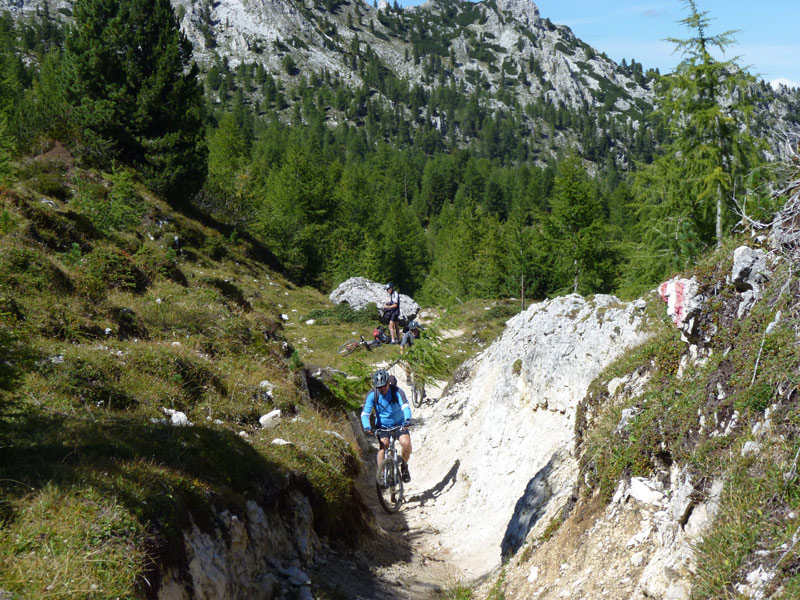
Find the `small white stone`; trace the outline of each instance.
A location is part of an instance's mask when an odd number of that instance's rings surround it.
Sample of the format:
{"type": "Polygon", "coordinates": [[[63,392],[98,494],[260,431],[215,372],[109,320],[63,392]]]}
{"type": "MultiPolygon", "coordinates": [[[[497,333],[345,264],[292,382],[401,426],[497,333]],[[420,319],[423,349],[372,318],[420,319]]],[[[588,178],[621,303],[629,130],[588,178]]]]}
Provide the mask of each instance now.
{"type": "Polygon", "coordinates": [[[289,318],[288,314],[283,313],[282,315],[281,313],[281,319],[288,322],[289,318]]]}
{"type": "Polygon", "coordinates": [[[651,504],[655,505],[660,504],[664,497],[663,493],[655,489],[653,482],[643,478],[637,477],[631,478],[630,496],[643,504],[651,504]]]}
{"type": "Polygon", "coordinates": [[[280,417],[281,413],[280,409],[276,409],[260,417],[259,422],[262,428],[267,428],[267,427],[275,425],[277,421],[280,417]]]}
{"type": "Polygon", "coordinates": [[[754,441],[747,441],[742,448],[741,452],[741,456],[746,457],[746,456],[757,455],[761,452],[761,446],[758,442],[754,441]]]}
{"type": "Polygon", "coordinates": [[[315,324],[315,320],[313,319],[309,319],[305,321],[306,326],[307,325],[313,325],[315,324]]]}
{"type": "Polygon", "coordinates": [[[530,583],[534,583],[538,577],[539,573],[539,570],[537,566],[533,566],[530,570],[528,575],[527,580],[530,583]]]}
{"type": "Polygon", "coordinates": [[[640,567],[644,562],[644,554],[641,552],[637,552],[633,555],[632,555],[630,560],[632,565],[636,567],[640,567]]]}
{"type": "Polygon", "coordinates": [[[181,343],[177,341],[175,341],[170,344],[174,347],[181,347],[181,343]]]}
{"type": "Polygon", "coordinates": [[[160,298],[156,298],[155,303],[156,301],[156,304],[160,305],[162,303],[162,299],[160,298]]]}
{"type": "Polygon", "coordinates": [[[292,445],[292,442],[280,438],[276,438],[272,440],[271,444],[274,445],[280,446],[287,445],[292,445]]]}

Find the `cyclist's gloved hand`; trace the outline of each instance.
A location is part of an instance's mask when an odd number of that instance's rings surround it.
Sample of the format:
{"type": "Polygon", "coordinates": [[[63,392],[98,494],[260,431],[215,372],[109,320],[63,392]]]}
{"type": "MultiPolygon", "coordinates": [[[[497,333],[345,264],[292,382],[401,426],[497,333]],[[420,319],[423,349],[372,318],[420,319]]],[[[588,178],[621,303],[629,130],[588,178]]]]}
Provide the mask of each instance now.
{"type": "Polygon", "coordinates": [[[406,428],[410,426],[412,421],[411,419],[406,419],[402,424],[403,427],[406,428]]]}

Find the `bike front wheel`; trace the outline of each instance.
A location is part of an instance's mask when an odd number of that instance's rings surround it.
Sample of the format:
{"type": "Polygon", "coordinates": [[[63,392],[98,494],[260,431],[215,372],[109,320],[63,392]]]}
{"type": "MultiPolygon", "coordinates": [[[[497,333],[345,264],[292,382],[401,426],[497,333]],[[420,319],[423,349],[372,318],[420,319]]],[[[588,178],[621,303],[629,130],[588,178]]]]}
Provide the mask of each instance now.
{"type": "Polygon", "coordinates": [[[343,355],[347,355],[351,353],[359,347],[359,341],[351,340],[341,345],[338,351],[338,354],[343,355]]]}
{"type": "Polygon", "coordinates": [[[399,509],[404,499],[403,484],[399,467],[397,463],[390,459],[386,459],[378,468],[376,475],[376,489],[379,501],[383,509],[388,513],[396,513],[399,509]]]}

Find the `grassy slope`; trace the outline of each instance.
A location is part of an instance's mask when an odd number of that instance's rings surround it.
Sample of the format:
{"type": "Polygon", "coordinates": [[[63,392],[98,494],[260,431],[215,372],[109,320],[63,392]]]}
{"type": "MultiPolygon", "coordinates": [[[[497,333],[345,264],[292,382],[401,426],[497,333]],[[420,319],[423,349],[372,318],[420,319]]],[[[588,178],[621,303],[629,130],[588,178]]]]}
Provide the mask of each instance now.
{"type": "Polygon", "coordinates": [[[70,166],[68,159],[26,163],[15,182],[0,191],[0,381],[0,580],[4,589],[24,597],[135,597],[147,594],[147,582],[157,578],[152,565],[181,565],[181,530],[193,519],[202,529],[213,526],[215,512],[227,507],[240,515],[248,498],[279,512],[289,487],[310,495],[320,535],[356,536],[363,524],[352,481],[359,464],[352,445],[324,431],[348,432],[340,402],[328,394],[311,399],[299,384],[298,363],[279,314],[326,304],[315,290],[297,289],[263,263],[266,251],[179,214],[123,177],[83,172],[70,166]],[[258,417],[278,407],[289,417],[272,430],[259,429],[258,417]],[[166,425],[164,408],[183,411],[196,426],[184,428],[166,425]],[[271,446],[275,436],[294,441],[294,446],[271,446]],[[265,379],[276,385],[271,397],[258,384],[265,379]]]}
{"type": "MultiPolygon", "coordinates": [[[[388,346],[344,358],[335,352],[341,343],[362,333],[366,338],[377,322],[369,316],[335,308],[318,290],[296,287],[267,264],[276,265],[266,249],[179,213],[134,184],[125,173],[103,174],[78,170],[64,153],[51,159],[24,162],[13,181],[0,190],[0,504],[0,578],[2,589],[24,597],[143,597],[158,577],[158,567],[183,564],[181,532],[192,520],[202,528],[211,529],[217,511],[227,508],[240,515],[248,498],[280,512],[288,488],[299,488],[311,498],[319,534],[346,538],[364,530],[360,505],[354,497],[353,478],[360,466],[344,412],[359,405],[363,384],[352,380],[334,396],[323,391],[310,398],[300,379],[303,366],[329,366],[365,376],[371,362],[394,360],[399,349],[388,346]],[[273,430],[260,429],[257,418],[278,407],[286,417],[273,430]],[[195,426],[186,428],[167,425],[165,409],[183,411],[195,426]],[[294,446],[271,446],[275,437],[291,440],[294,446]],[[264,379],[275,385],[271,396],[259,385],[264,379]],[[349,443],[324,431],[339,431],[349,443]]],[[[465,331],[442,345],[449,371],[490,342],[517,308],[514,301],[472,302],[453,308],[445,324],[465,331]]]]}

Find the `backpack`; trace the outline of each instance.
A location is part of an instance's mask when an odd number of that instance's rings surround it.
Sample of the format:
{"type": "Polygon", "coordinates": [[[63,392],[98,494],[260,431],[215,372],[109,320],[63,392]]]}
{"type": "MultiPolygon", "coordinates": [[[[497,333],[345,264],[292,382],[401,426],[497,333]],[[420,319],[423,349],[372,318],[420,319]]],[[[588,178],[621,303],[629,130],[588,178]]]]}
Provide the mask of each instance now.
{"type": "Polygon", "coordinates": [[[389,343],[391,339],[385,332],[383,328],[379,326],[374,329],[373,332],[374,339],[379,341],[383,343],[389,343]]]}
{"type": "Polygon", "coordinates": [[[391,313],[394,311],[400,311],[400,296],[399,292],[396,291],[398,290],[393,290],[397,295],[397,307],[393,309],[388,309],[384,308],[383,313],[384,317],[386,317],[391,313]]]}

